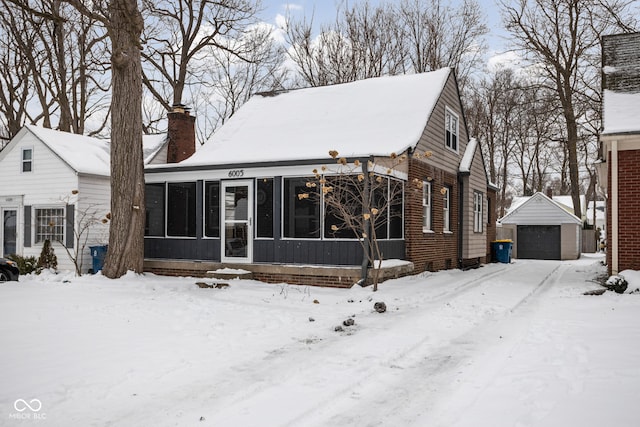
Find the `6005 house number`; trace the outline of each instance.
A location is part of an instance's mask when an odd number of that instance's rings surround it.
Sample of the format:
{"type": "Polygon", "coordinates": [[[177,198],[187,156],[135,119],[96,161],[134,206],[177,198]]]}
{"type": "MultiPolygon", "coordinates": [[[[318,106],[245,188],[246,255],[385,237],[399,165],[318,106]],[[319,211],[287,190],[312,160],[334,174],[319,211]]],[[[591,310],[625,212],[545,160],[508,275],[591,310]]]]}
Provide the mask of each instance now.
{"type": "Polygon", "coordinates": [[[244,176],[244,170],[230,170],[228,173],[228,177],[233,178],[239,178],[244,176]]]}

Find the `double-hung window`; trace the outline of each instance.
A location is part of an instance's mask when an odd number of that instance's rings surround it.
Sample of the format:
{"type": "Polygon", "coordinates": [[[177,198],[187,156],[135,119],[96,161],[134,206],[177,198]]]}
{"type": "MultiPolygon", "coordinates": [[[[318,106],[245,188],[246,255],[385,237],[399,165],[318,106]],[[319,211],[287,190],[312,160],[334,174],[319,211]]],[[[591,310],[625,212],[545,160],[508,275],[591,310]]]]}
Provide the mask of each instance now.
{"type": "Polygon", "coordinates": [[[456,152],[458,151],[459,120],[458,115],[449,109],[445,107],[445,146],[450,149],[456,152]]]}
{"type": "Polygon", "coordinates": [[[423,181],[423,195],[422,199],[423,213],[423,232],[432,231],[431,202],[431,196],[432,188],[431,183],[427,181],[423,181]]]}
{"type": "Polygon", "coordinates": [[[33,168],[33,149],[29,148],[23,148],[22,150],[21,163],[21,171],[24,172],[32,172],[33,168]]]}
{"type": "Polygon", "coordinates": [[[443,198],[443,232],[451,232],[451,222],[450,199],[450,194],[451,192],[449,187],[443,187],[441,191],[443,198]]]}
{"type": "Polygon", "coordinates": [[[483,197],[482,193],[478,192],[474,192],[474,232],[481,233],[483,230],[483,197]]]}
{"type": "Polygon", "coordinates": [[[64,210],[63,208],[44,208],[35,210],[35,224],[36,228],[35,233],[35,244],[43,243],[46,239],[52,242],[60,242],[64,241],[64,227],[65,223],[64,210]]]}

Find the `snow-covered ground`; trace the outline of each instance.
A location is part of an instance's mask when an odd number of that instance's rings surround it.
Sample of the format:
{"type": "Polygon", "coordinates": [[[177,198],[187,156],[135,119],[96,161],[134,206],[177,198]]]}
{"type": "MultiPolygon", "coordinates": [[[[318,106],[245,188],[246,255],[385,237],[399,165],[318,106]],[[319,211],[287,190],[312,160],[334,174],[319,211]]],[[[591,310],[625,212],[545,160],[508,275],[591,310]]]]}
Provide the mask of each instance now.
{"type": "Polygon", "coordinates": [[[640,295],[608,292],[601,296],[583,296],[583,292],[600,287],[591,280],[605,272],[600,256],[592,255],[573,262],[531,261],[487,265],[474,271],[445,271],[386,281],[375,294],[370,288],[328,289],[232,280],[224,289],[201,289],[194,284],[199,279],[128,275],[115,281],[98,276],[44,275],[22,277],[20,282],[0,285],[0,425],[111,426],[637,426],[639,421],[640,367],[640,295]],[[351,317],[356,324],[335,332],[335,327],[351,317]],[[386,302],[386,314],[372,310],[376,301],[386,302]]]}

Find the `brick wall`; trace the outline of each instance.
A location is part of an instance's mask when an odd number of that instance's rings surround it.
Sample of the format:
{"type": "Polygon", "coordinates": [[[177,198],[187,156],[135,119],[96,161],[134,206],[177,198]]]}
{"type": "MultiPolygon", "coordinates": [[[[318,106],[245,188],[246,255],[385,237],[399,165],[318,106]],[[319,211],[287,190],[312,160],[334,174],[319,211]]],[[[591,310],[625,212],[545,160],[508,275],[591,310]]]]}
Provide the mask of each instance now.
{"type": "MultiPolygon", "coordinates": [[[[640,214],[640,170],[638,166],[640,162],[640,150],[618,151],[618,164],[619,168],[618,179],[618,207],[619,211],[618,220],[619,233],[618,262],[619,272],[628,269],[640,270],[640,214]]],[[[612,229],[611,188],[611,167],[608,171],[608,189],[606,230],[607,230],[607,245],[611,244],[612,229]]],[[[608,246],[606,254],[608,273],[612,274],[612,253],[608,246]]]]}
{"type": "Polygon", "coordinates": [[[457,176],[434,167],[416,159],[411,159],[409,165],[409,179],[407,186],[405,205],[405,221],[406,259],[414,264],[415,268],[414,273],[439,270],[458,267],[458,202],[459,198],[457,176]],[[432,189],[432,233],[423,233],[422,189],[415,184],[431,177],[432,189]],[[440,191],[445,185],[450,187],[451,233],[443,233],[443,198],[440,191]]]}
{"type": "MultiPolygon", "coordinates": [[[[640,270],[640,154],[640,150],[630,150],[618,152],[619,176],[619,194],[618,198],[619,212],[619,271],[627,269],[640,270]]],[[[607,226],[607,231],[610,232],[609,227],[610,222],[608,217],[607,226]]],[[[609,255],[607,254],[609,262],[609,255]]]]}

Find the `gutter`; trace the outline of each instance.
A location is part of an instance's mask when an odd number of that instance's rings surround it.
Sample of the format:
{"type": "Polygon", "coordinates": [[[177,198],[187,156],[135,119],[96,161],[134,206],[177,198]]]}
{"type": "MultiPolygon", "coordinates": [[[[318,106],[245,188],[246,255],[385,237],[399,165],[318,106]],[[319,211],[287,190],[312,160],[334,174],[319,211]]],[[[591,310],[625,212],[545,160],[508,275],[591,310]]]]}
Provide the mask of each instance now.
{"type": "Polygon", "coordinates": [[[458,268],[462,269],[463,265],[463,257],[462,253],[463,249],[463,230],[464,208],[463,201],[464,203],[464,185],[463,176],[470,174],[465,172],[466,173],[459,173],[458,179],[459,183],[458,208],[458,268]]]}
{"type": "Polygon", "coordinates": [[[612,264],[611,269],[612,275],[618,274],[619,266],[619,221],[618,217],[619,207],[618,205],[619,201],[618,180],[619,176],[618,171],[618,141],[614,139],[611,143],[611,222],[612,230],[610,238],[611,238],[611,244],[612,264]]]}

